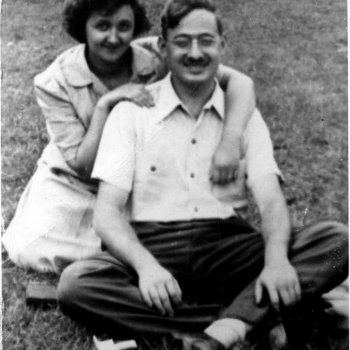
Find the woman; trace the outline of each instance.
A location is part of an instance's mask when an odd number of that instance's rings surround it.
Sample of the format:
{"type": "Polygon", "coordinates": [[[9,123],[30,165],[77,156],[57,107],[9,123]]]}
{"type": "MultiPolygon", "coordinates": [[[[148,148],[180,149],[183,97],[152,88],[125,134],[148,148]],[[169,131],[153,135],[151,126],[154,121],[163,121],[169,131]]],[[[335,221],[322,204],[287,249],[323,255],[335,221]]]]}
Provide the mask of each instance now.
{"type": "MultiPolygon", "coordinates": [[[[63,11],[64,27],[69,34],[81,43],[63,53],[42,73],[35,77],[34,84],[38,102],[45,117],[50,141],[38,162],[38,168],[26,188],[21,198],[15,215],[4,237],[3,241],[11,259],[19,266],[28,267],[45,272],[59,272],[69,263],[92,255],[100,251],[100,242],[92,227],[92,218],[97,185],[90,177],[105,122],[112,107],[120,101],[129,100],[146,108],[154,104],[144,85],[162,78],[166,73],[166,67],[157,51],[154,39],[133,40],[150,27],[145,11],[136,0],[67,0],[63,11]]],[[[226,67],[220,67],[218,78],[227,95],[227,118],[222,140],[213,159],[212,181],[222,183],[233,179],[239,157],[240,134],[254,107],[254,94],[251,79],[226,67]]]]}

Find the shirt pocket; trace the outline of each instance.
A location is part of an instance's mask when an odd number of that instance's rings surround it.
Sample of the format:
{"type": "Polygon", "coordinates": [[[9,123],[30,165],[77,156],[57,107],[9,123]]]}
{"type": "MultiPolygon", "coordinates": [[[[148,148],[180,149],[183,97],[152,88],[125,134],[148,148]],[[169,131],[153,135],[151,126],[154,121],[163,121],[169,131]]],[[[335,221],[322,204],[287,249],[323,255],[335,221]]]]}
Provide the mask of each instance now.
{"type": "Polygon", "coordinates": [[[135,188],[141,201],[143,200],[152,201],[158,200],[160,196],[166,189],[166,187],[172,185],[168,182],[172,182],[169,178],[172,172],[171,165],[171,155],[163,148],[166,147],[165,142],[158,141],[152,142],[138,154],[136,166],[137,170],[135,180],[135,188]]]}

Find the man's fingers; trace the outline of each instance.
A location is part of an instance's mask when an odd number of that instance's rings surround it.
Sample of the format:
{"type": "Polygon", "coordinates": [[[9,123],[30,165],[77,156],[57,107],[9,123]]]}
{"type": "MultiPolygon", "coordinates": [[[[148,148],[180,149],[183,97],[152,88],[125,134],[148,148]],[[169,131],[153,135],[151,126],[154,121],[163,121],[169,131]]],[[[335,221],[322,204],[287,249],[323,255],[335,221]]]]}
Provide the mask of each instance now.
{"type": "Polygon", "coordinates": [[[294,289],[296,297],[296,301],[300,301],[301,299],[302,293],[300,284],[299,280],[297,280],[294,286],[294,289]]]}
{"type": "Polygon", "coordinates": [[[257,304],[260,304],[262,300],[262,293],[263,291],[261,283],[258,281],[257,280],[255,287],[255,300],[257,304]]]}
{"type": "Polygon", "coordinates": [[[182,300],[182,293],[177,281],[174,279],[166,284],[166,288],[169,295],[174,304],[177,305],[181,304],[182,300]]]}
{"type": "Polygon", "coordinates": [[[284,306],[291,306],[293,303],[294,305],[295,299],[294,292],[289,289],[282,289],[280,292],[280,298],[284,306]]]}
{"type": "Polygon", "coordinates": [[[171,304],[168,293],[164,284],[160,284],[157,288],[158,290],[158,294],[164,310],[165,310],[165,313],[172,317],[173,315],[174,317],[174,312],[172,307],[171,304]]]}
{"type": "Polygon", "coordinates": [[[269,289],[268,287],[268,292],[270,300],[271,303],[274,309],[279,312],[279,297],[278,293],[276,289],[272,287],[270,287],[269,289]]]}
{"type": "Polygon", "coordinates": [[[158,293],[158,290],[154,288],[152,288],[151,290],[150,288],[149,294],[152,301],[152,303],[161,314],[162,315],[164,316],[166,314],[166,310],[165,309],[158,293]]]}
{"type": "Polygon", "coordinates": [[[146,304],[148,306],[151,308],[153,307],[153,304],[151,298],[150,298],[148,290],[147,290],[140,288],[141,295],[143,300],[146,304]]]}

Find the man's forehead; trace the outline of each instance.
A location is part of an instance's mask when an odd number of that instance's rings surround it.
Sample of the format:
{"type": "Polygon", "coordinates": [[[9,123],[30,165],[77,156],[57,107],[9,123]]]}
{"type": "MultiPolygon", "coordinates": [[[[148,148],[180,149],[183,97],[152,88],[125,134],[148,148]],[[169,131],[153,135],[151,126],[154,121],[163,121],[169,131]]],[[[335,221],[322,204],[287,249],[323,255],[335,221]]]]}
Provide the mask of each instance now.
{"type": "Polygon", "coordinates": [[[174,36],[183,35],[197,35],[206,34],[219,35],[216,17],[214,13],[204,9],[196,9],[191,12],[183,18],[182,18],[177,27],[169,30],[169,34],[174,36]]]}

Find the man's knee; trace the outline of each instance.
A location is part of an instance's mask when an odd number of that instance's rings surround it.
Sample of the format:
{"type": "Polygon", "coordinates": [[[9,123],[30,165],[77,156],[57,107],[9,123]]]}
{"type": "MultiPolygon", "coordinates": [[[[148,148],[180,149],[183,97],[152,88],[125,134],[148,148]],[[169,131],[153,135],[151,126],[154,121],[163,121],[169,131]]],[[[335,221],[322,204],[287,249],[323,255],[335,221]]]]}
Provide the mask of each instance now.
{"type": "Polygon", "coordinates": [[[344,252],[348,253],[348,228],[343,224],[339,222],[333,221],[323,221],[318,223],[310,225],[299,231],[298,231],[294,237],[294,242],[296,246],[303,245],[323,245],[331,249],[337,248],[344,252]]]}
{"type": "Polygon", "coordinates": [[[79,261],[67,267],[63,272],[60,278],[57,289],[57,299],[60,306],[64,308],[66,306],[74,304],[76,300],[80,298],[85,289],[83,285],[81,277],[87,269],[87,262],[83,261],[79,261]]]}
{"type": "Polygon", "coordinates": [[[332,221],[324,221],[306,227],[302,230],[296,233],[293,239],[291,254],[296,264],[306,261],[316,265],[321,269],[326,270],[340,276],[340,278],[344,280],[348,274],[348,228],[344,225],[338,222],[332,221]]]}

